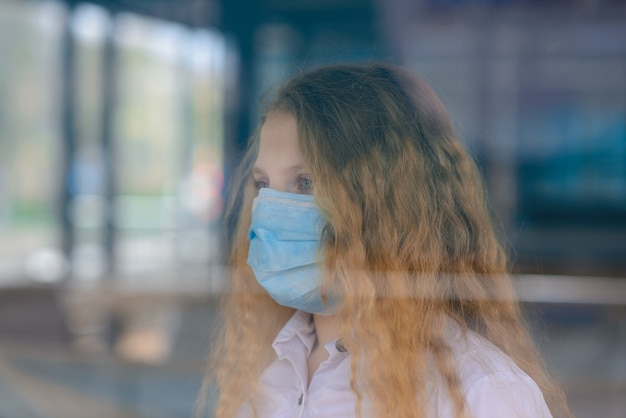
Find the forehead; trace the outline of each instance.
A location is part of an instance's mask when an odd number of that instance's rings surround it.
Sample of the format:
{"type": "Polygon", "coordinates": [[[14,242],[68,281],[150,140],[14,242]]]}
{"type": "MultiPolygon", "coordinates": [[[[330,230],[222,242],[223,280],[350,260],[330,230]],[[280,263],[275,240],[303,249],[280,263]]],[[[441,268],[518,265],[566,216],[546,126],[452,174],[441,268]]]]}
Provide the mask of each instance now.
{"type": "Polygon", "coordinates": [[[289,156],[300,157],[300,152],[297,121],[294,116],[288,113],[280,111],[269,112],[266,118],[261,129],[259,141],[259,152],[257,161],[262,159],[281,156],[289,156]]]}

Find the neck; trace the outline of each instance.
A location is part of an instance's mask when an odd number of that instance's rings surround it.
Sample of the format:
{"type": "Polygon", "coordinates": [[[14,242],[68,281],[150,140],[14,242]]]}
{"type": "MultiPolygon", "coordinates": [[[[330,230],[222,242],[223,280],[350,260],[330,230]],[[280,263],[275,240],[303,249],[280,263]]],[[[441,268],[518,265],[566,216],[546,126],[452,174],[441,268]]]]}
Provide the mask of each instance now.
{"type": "Polygon", "coordinates": [[[313,315],[313,319],[316,331],[316,341],[307,361],[308,375],[308,384],[310,384],[314,375],[320,364],[328,358],[330,354],[325,348],[326,344],[335,340],[340,337],[338,323],[336,316],[331,316],[313,315]]]}
{"type": "Polygon", "coordinates": [[[340,337],[339,332],[339,327],[337,321],[336,315],[327,316],[319,315],[313,315],[313,319],[314,321],[317,338],[316,343],[316,347],[324,347],[328,343],[333,341],[340,337]]]}

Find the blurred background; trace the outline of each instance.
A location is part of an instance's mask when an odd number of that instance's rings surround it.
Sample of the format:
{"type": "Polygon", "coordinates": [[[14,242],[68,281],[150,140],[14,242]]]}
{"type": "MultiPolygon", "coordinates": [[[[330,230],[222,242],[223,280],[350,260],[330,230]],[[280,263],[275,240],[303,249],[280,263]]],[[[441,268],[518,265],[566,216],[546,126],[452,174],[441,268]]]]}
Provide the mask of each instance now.
{"type": "Polygon", "coordinates": [[[479,164],[489,193],[492,210],[509,252],[516,286],[548,367],[563,384],[576,417],[624,417],[626,409],[626,4],[617,0],[257,0],[0,0],[0,416],[9,418],[72,417],[189,417],[197,395],[215,318],[215,299],[221,284],[222,210],[227,182],[257,118],[259,100],[296,70],[339,61],[383,60],[403,65],[429,81],[449,109],[462,139],[479,164]]]}

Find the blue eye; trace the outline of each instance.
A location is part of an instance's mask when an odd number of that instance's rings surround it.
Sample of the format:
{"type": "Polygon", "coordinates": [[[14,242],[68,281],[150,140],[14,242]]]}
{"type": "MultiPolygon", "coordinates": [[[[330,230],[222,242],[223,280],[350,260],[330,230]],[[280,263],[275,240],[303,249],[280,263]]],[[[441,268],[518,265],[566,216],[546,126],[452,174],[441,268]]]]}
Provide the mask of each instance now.
{"type": "Polygon", "coordinates": [[[305,176],[300,176],[298,179],[298,188],[300,192],[305,193],[311,193],[313,188],[313,182],[309,177],[305,176]]]}
{"type": "Polygon", "coordinates": [[[255,181],[254,183],[255,187],[257,190],[263,188],[268,188],[269,186],[270,185],[266,182],[262,181],[255,181]]]}

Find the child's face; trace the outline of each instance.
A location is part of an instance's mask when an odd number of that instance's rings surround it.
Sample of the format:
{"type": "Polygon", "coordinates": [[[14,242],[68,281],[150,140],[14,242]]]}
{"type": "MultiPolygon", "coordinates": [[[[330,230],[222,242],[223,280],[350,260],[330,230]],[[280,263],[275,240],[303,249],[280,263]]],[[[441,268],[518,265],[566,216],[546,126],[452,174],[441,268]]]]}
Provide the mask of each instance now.
{"type": "Polygon", "coordinates": [[[299,145],[298,134],[296,119],[289,113],[275,111],[268,114],[260,134],[259,151],[253,170],[253,178],[258,189],[267,187],[282,192],[302,194],[312,194],[313,185],[310,173],[302,157],[299,145]]]}

